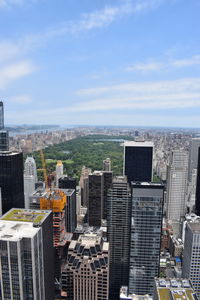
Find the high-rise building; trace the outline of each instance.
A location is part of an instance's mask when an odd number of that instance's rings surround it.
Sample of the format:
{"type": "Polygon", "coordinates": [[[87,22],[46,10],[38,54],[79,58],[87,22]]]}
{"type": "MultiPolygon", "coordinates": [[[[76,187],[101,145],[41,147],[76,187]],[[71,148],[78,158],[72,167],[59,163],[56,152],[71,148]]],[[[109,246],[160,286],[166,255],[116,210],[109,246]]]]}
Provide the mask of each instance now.
{"type": "Polygon", "coordinates": [[[91,174],[89,174],[89,194],[88,213],[88,217],[89,225],[92,226],[101,226],[101,221],[103,218],[103,207],[104,187],[104,179],[103,172],[99,171],[95,171],[91,174]]]}
{"type": "Polygon", "coordinates": [[[133,293],[138,295],[153,294],[154,282],[154,277],[158,276],[159,272],[161,239],[162,225],[163,199],[164,186],[156,183],[132,183],[132,198],[131,221],[130,253],[129,291],[129,293],[133,293]]]}
{"type": "Polygon", "coordinates": [[[128,141],[124,143],[124,175],[126,175],[128,179],[128,182],[131,183],[131,181],[144,182],[152,182],[153,170],[152,166],[153,162],[153,144],[154,143],[145,141],[143,142],[136,142],[128,141]]]}
{"type": "Polygon", "coordinates": [[[76,190],[74,189],[62,189],[64,192],[67,198],[66,199],[66,231],[69,232],[74,233],[75,230],[77,226],[77,219],[76,202],[76,190]]]}
{"type": "Polygon", "coordinates": [[[188,177],[188,181],[190,182],[192,177],[192,173],[193,169],[197,169],[198,159],[198,153],[200,146],[200,138],[193,138],[190,143],[189,154],[189,160],[188,177]]]}
{"type": "Polygon", "coordinates": [[[63,164],[61,160],[59,160],[58,162],[57,160],[56,171],[56,186],[57,188],[59,184],[59,180],[63,175],[63,164]]]}
{"type": "Polygon", "coordinates": [[[4,129],[4,110],[3,103],[4,102],[0,101],[0,151],[8,151],[9,149],[9,142],[8,131],[4,129]]]}
{"type": "Polygon", "coordinates": [[[197,170],[196,185],[196,190],[195,205],[195,211],[198,216],[200,216],[200,149],[199,147],[198,154],[198,161],[197,170]]]}
{"type": "Polygon", "coordinates": [[[25,208],[28,209],[30,208],[30,197],[35,190],[35,179],[33,175],[24,175],[24,190],[25,204],[25,208]]]}
{"type": "Polygon", "coordinates": [[[86,234],[79,237],[78,241],[72,241],[69,246],[68,253],[67,262],[62,272],[62,295],[66,295],[65,299],[70,300],[108,300],[109,284],[109,243],[103,242],[102,238],[94,234],[86,234]]]}
{"type": "Polygon", "coordinates": [[[36,183],[38,179],[37,178],[37,170],[35,161],[33,157],[27,157],[24,164],[24,175],[27,176],[33,176],[35,181],[35,183],[36,183]]]}
{"type": "Polygon", "coordinates": [[[130,188],[126,176],[121,177],[117,176],[113,180],[112,186],[108,193],[107,204],[107,236],[109,244],[110,252],[110,295],[109,300],[115,300],[119,299],[120,291],[121,286],[128,286],[129,270],[129,263],[130,241],[130,235],[131,213],[131,201],[130,188]]]}
{"type": "Polygon", "coordinates": [[[106,158],[108,159],[103,160],[103,171],[111,171],[111,162],[110,158],[106,158]]]}
{"type": "Polygon", "coordinates": [[[63,176],[59,178],[59,188],[64,189],[72,189],[76,190],[76,179],[72,177],[64,176],[63,176]]]}
{"type": "Polygon", "coordinates": [[[9,210],[14,207],[20,208],[24,208],[24,193],[23,170],[23,155],[22,153],[14,152],[10,152],[6,151],[8,152],[0,152],[0,184],[2,195],[2,210],[3,214],[7,212],[9,210]]]}
{"type": "Polygon", "coordinates": [[[165,299],[165,300],[186,299],[195,300],[198,298],[197,297],[194,291],[191,283],[188,279],[174,278],[155,278],[155,283],[154,300],[160,300],[165,299]]]}
{"type": "Polygon", "coordinates": [[[88,207],[89,188],[89,178],[88,178],[90,173],[92,172],[91,169],[87,168],[84,165],[82,168],[81,175],[79,183],[79,185],[81,189],[81,202],[82,206],[87,207],[88,207]]]}
{"type": "Polygon", "coordinates": [[[167,201],[166,199],[167,205],[167,219],[172,221],[174,220],[179,221],[181,217],[184,217],[186,212],[186,198],[187,186],[188,156],[186,152],[181,150],[174,150],[171,154],[170,160],[167,172],[167,197],[166,195],[167,201]]]}
{"type": "Polygon", "coordinates": [[[1,265],[0,272],[1,292],[0,290],[1,299],[13,299],[25,300],[29,299],[36,300],[54,300],[54,265],[52,227],[52,213],[48,211],[37,211],[21,209],[12,209],[0,219],[0,257],[1,265]]]}
{"type": "Polygon", "coordinates": [[[107,204],[108,190],[111,188],[112,184],[113,176],[113,172],[111,171],[103,171],[103,190],[104,188],[103,193],[104,193],[103,196],[103,214],[102,218],[105,219],[107,219],[107,204]]]}
{"type": "Polygon", "coordinates": [[[186,224],[185,233],[185,237],[183,254],[182,265],[182,276],[185,278],[191,279],[190,280],[197,295],[197,298],[200,299],[200,221],[195,221],[197,222],[189,222],[186,224]]]}

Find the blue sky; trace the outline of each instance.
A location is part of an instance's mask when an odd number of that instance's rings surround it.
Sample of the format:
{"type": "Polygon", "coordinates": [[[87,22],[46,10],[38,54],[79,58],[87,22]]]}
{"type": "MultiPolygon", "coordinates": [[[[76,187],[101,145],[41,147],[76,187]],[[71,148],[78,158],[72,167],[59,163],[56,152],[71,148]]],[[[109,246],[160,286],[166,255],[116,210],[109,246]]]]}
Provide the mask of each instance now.
{"type": "Polygon", "coordinates": [[[200,127],[200,0],[20,0],[0,0],[0,99],[4,100],[6,124],[55,124],[120,125],[200,127]]]}

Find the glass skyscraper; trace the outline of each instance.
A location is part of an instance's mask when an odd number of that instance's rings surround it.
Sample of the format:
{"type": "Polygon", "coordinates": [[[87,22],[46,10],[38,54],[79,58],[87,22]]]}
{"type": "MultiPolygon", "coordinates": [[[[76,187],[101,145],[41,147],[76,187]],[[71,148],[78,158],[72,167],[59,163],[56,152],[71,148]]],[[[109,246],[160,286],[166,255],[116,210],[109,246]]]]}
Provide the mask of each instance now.
{"type": "Polygon", "coordinates": [[[155,183],[145,183],[132,183],[132,190],[131,227],[130,250],[130,262],[129,285],[129,293],[133,293],[138,295],[153,294],[154,284],[154,278],[158,276],[159,272],[161,238],[162,226],[163,198],[163,193],[164,189],[163,185],[155,183]]]}
{"type": "Polygon", "coordinates": [[[151,142],[136,142],[128,141],[124,143],[124,175],[126,175],[128,179],[128,182],[131,183],[131,181],[136,181],[140,182],[144,181],[148,182],[152,181],[152,177],[153,149],[153,143],[151,142]]]}

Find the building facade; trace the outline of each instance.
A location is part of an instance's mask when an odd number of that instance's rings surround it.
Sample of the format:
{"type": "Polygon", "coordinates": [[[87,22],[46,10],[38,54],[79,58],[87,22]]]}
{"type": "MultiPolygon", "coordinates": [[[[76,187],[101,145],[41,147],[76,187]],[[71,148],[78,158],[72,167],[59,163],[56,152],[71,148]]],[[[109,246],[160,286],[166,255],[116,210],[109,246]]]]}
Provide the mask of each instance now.
{"type": "Polygon", "coordinates": [[[12,209],[0,219],[0,273],[1,295],[1,299],[4,300],[8,299],[13,300],[54,300],[54,267],[53,263],[54,259],[53,254],[52,224],[52,217],[51,212],[45,211],[39,211],[12,209]]]}
{"type": "Polygon", "coordinates": [[[62,294],[65,295],[67,300],[109,300],[108,290],[109,292],[109,244],[102,241],[101,237],[94,234],[86,234],[79,237],[78,241],[72,241],[69,245],[67,262],[63,270],[62,275],[62,294]]]}
{"type": "Polygon", "coordinates": [[[101,221],[103,217],[103,208],[104,188],[104,179],[103,172],[97,171],[95,171],[91,174],[89,174],[89,189],[88,218],[88,222],[90,226],[101,226],[101,221]]]}
{"type": "Polygon", "coordinates": [[[130,239],[131,210],[131,199],[130,188],[126,176],[121,177],[115,177],[111,188],[108,193],[107,212],[107,236],[109,244],[110,252],[110,300],[115,300],[119,299],[120,291],[121,286],[128,286],[129,270],[130,239]]]}
{"type": "Polygon", "coordinates": [[[186,212],[186,200],[187,184],[188,162],[188,156],[186,152],[181,150],[174,150],[171,154],[170,160],[167,172],[167,194],[166,198],[167,206],[167,218],[168,220],[172,220],[179,221],[181,217],[184,217],[186,212]]]}
{"type": "Polygon", "coordinates": [[[130,262],[129,285],[129,292],[139,295],[144,295],[146,294],[153,295],[154,277],[158,276],[159,270],[162,223],[163,201],[163,195],[164,189],[163,185],[154,183],[132,183],[132,191],[131,226],[130,249],[130,262]]]}
{"type": "Polygon", "coordinates": [[[128,182],[131,183],[131,181],[146,182],[152,182],[153,170],[152,166],[153,162],[153,143],[151,142],[125,142],[124,145],[124,175],[126,175],[128,179],[128,182]]]}
{"type": "Polygon", "coordinates": [[[0,184],[2,196],[2,210],[3,214],[5,213],[13,207],[24,208],[24,192],[23,169],[23,155],[22,153],[14,152],[0,152],[0,184]]]}
{"type": "Polygon", "coordinates": [[[197,295],[198,299],[200,299],[200,221],[195,221],[197,222],[189,222],[186,224],[185,233],[185,237],[183,254],[182,267],[182,276],[185,278],[191,279],[190,280],[197,295]]]}
{"type": "Polygon", "coordinates": [[[33,157],[27,157],[24,164],[24,175],[27,176],[33,176],[35,181],[35,183],[36,183],[38,179],[37,178],[37,169],[35,161],[33,157]]]}

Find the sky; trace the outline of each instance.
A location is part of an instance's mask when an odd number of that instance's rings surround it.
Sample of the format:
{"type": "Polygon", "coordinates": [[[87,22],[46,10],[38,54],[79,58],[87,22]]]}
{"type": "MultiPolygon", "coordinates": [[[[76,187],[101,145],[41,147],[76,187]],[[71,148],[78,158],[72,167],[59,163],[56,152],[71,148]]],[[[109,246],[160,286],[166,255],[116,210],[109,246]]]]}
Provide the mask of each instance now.
{"type": "Polygon", "coordinates": [[[200,128],[200,0],[0,0],[0,100],[4,101],[5,119],[6,124],[26,124],[91,125],[151,126],[194,127],[200,128]]]}

